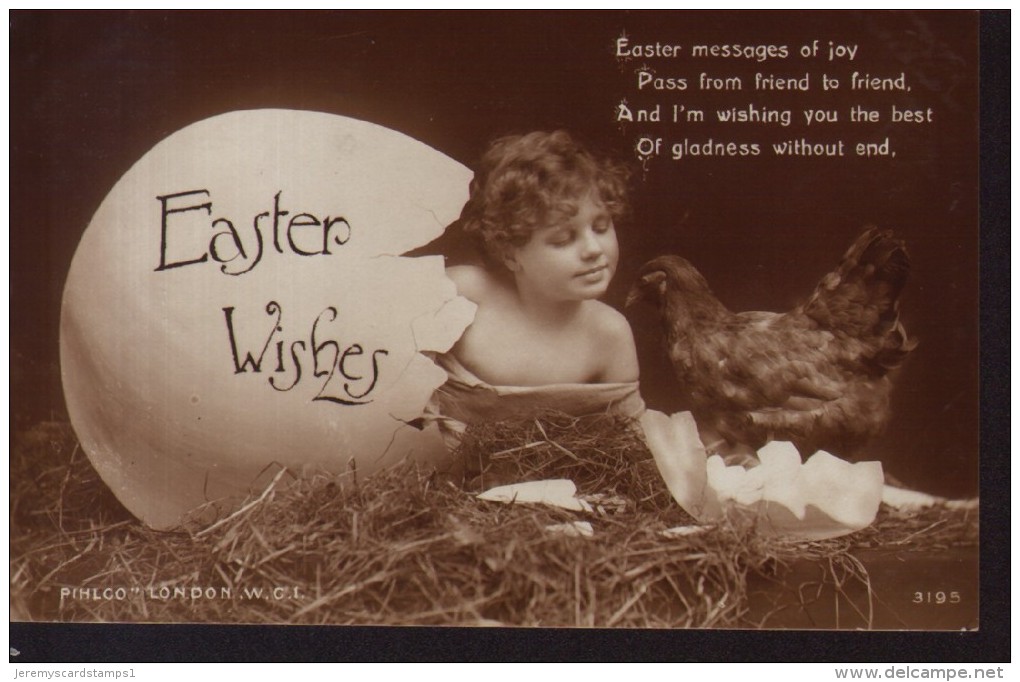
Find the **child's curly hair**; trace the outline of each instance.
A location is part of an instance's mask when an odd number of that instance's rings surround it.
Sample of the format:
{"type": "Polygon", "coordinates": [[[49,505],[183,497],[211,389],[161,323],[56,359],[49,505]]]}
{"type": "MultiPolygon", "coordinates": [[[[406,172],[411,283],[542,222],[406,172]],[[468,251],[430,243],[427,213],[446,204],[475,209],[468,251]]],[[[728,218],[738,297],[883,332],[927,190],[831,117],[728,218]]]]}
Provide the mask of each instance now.
{"type": "Polygon", "coordinates": [[[483,157],[470,185],[470,198],[463,208],[460,219],[462,230],[477,240],[485,255],[493,262],[500,262],[509,248],[523,246],[536,229],[561,222],[578,213],[578,202],[593,192],[616,222],[627,212],[627,184],[630,170],[621,164],[597,158],[580,145],[565,130],[502,137],[493,142],[483,157]]]}

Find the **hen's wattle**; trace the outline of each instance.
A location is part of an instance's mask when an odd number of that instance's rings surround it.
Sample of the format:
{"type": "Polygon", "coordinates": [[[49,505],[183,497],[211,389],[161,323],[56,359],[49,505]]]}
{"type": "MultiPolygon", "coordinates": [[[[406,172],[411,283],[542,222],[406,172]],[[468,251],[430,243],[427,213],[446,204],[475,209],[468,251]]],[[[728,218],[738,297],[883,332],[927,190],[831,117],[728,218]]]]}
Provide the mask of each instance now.
{"type": "Polygon", "coordinates": [[[820,449],[847,457],[885,426],[890,412],[891,381],[888,375],[917,344],[909,339],[898,318],[898,300],[911,268],[904,245],[889,232],[867,227],[846,253],[838,267],[824,277],[805,303],[786,313],[756,312],[732,313],[717,299],[700,273],[686,259],[664,255],[645,264],[627,302],[645,299],[659,304],[667,351],[682,389],[688,392],[694,415],[702,430],[715,432],[732,445],[742,444],[756,449],[770,440],[791,440],[805,457],[820,449]]]}

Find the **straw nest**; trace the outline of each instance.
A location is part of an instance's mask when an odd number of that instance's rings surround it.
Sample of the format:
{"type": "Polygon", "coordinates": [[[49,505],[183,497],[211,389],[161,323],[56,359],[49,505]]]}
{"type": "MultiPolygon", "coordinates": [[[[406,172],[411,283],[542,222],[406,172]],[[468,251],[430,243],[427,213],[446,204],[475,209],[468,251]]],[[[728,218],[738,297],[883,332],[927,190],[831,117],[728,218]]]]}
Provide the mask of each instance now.
{"type": "Polygon", "coordinates": [[[95,473],[67,424],[48,422],[17,435],[11,459],[11,619],[105,622],[186,622],[627,627],[745,627],[761,624],[761,615],[747,612],[748,581],[755,575],[773,579],[791,562],[806,559],[827,563],[835,584],[868,579],[853,551],[876,546],[924,550],[977,544],[977,513],[936,509],[905,515],[884,507],[875,525],[857,534],[825,542],[792,542],[760,537],[753,528],[727,524],[678,537],[663,531],[694,522],[672,501],[641,438],[627,424],[612,416],[577,418],[552,413],[536,420],[489,424],[468,429],[459,451],[468,480],[453,480],[409,463],[364,479],[354,471],[297,478],[281,468],[267,487],[254,491],[241,508],[211,523],[186,522],[175,532],[157,532],[145,527],[124,510],[95,473]],[[577,512],[554,507],[481,501],[473,490],[503,483],[569,477],[593,511],[577,512]],[[591,537],[560,530],[580,520],[591,523],[591,537]]]}

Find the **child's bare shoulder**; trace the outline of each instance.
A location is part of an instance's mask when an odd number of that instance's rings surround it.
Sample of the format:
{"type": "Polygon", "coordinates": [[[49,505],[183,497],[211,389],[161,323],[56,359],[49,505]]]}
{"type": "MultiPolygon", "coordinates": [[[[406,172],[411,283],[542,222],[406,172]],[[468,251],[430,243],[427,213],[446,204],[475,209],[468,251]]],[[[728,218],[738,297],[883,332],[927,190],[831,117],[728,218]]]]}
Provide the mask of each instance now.
{"type": "Polygon", "coordinates": [[[635,381],[638,377],[638,365],[633,334],[630,324],[624,315],[614,308],[599,301],[590,301],[588,320],[588,330],[597,341],[597,347],[601,349],[604,370],[601,380],[607,382],[635,381]]]}
{"type": "Polygon", "coordinates": [[[589,309],[587,317],[590,330],[604,340],[623,337],[632,339],[632,332],[629,322],[623,314],[614,308],[600,301],[588,301],[589,309]]]}
{"type": "Polygon", "coordinates": [[[468,264],[470,265],[461,265],[451,266],[446,269],[447,276],[455,283],[458,293],[476,303],[484,301],[491,296],[493,290],[497,285],[492,274],[482,267],[468,264]]]}

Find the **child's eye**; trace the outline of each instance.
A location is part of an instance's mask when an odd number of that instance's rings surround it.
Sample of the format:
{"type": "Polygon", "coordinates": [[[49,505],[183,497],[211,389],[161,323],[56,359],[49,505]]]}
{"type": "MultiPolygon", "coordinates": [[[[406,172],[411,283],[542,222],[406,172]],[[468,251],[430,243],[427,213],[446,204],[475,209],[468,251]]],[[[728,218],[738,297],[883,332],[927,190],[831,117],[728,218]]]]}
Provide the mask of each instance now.
{"type": "Polygon", "coordinates": [[[553,246],[565,246],[571,243],[573,239],[573,233],[569,232],[558,232],[551,236],[547,243],[553,246]]]}
{"type": "Polygon", "coordinates": [[[599,218],[593,225],[593,230],[597,233],[601,234],[607,232],[614,226],[611,220],[607,218],[599,218]]]}

